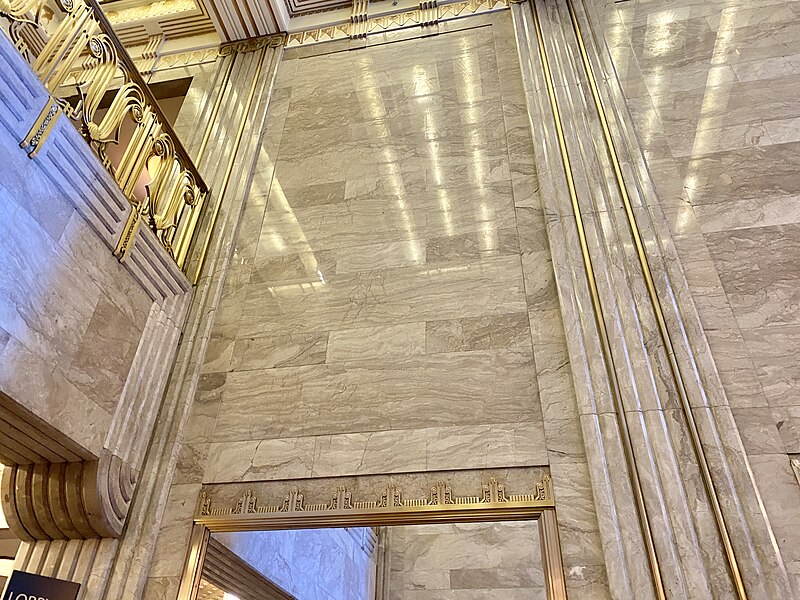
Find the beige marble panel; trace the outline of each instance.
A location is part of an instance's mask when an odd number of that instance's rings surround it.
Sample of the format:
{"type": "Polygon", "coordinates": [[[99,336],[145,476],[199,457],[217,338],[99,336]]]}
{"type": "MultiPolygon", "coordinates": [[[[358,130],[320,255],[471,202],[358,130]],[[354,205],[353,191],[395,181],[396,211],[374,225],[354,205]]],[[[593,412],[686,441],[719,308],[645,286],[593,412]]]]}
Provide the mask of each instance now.
{"type": "Polygon", "coordinates": [[[327,363],[366,359],[381,358],[389,360],[424,353],[426,336],[425,323],[410,323],[406,324],[338,330],[331,332],[328,344],[327,363]]]}
{"type": "Polygon", "coordinates": [[[390,600],[414,600],[426,598],[439,598],[446,600],[498,597],[513,599],[545,599],[545,593],[537,522],[507,522],[498,523],[410,526],[388,528],[385,541],[388,572],[386,586],[390,600]]]}
{"type": "Polygon", "coordinates": [[[709,234],[706,238],[713,258],[717,265],[723,285],[740,326],[744,329],[781,324],[797,324],[800,320],[800,273],[797,269],[797,260],[800,256],[800,223],[777,226],[753,228],[709,234]]]}
{"type": "Polygon", "coordinates": [[[440,173],[440,178],[431,177],[429,190],[407,195],[364,194],[348,201],[296,209],[290,205],[267,210],[259,244],[258,257],[313,250],[337,249],[390,242],[447,236],[469,233],[481,233],[489,229],[506,229],[516,227],[512,189],[509,181],[483,182],[478,185],[466,185],[459,177],[472,175],[481,178],[490,176],[484,162],[440,173]]]}
{"type": "MultiPolygon", "coordinates": [[[[461,468],[482,469],[544,465],[548,460],[541,428],[535,423],[499,423],[488,425],[451,426],[325,435],[312,437],[210,443],[204,450],[207,465],[202,479],[209,482],[272,480],[392,473],[447,470],[456,464],[461,468]]],[[[199,450],[193,449],[187,453],[190,461],[199,450]]]]}
{"type": "Polygon", "coordinates": [[[743,332],[747,346],[750,351],[762,389],[771,407],[797,407],[800,395],[800,365],[797,358],[800,353],[800,326],[795,325],[787,326],[778,325],[747,330],[743,332]]]}
{"type": "Polygon", "coordinates": [[[337,249],[332,252],[336,260],[336,273],[341,274],[409,266],[422,264],[426,263],[426,246],[420,239],[412,239],[408,240],[383,242],[337,249]]]}
{"type": "Polygon", "coordinates": [[[235,372],[228,375],[215,431],[215,438],[228,440],[269,439],[287,436],[314,435],[352,431],[371,431],[437,425],[463,425],[538,419],[539,409],[530,350],[488,350],[463,353],[459,352],[407,357],[390,361],[375,360],[335,364],[235,372]],[[496,373],[503,373],[502,381],[498,381],[496,373]]]}
{"type": "Polygon", "coordinates": [[[519,347],[530,347],[530,336],[527,313],[517,313],[505,315],[426,322],[426,347],[428,352],[454,352],[519,347]]]}
{"type": "Polygon", "coordinates": [[[292,367],[306,365],[321,364],[325,362],[328,345],[328,332],[311,332],[272,336],[254,337],[249,338],[243,337],[237,339],[234,346],[231,362],[231,371],[245,371],[279,367],[292,367]]]}
{"type": "Polygon", "coordinates": [[[511,313],[526,310],[519,256],[491,258],[480,262],[442,266],[416,266],[333,276],[328,280],[308,283],[279,285],[255,284],[248,286],[246,298],[239,298],[242,313],[238,335],[247,335],[368,326],[443,318],[468,317],[500,312],[511,313]]]}
{"type": "Polygon", "coordinates": [[[490,225],[479,232],[454,235],[432,237],[426,241],[426,256],[428,264],[469,260],[476,260],[492,256],[518,254],[520,245],[518,233],[516,229],[498,229],[490,225]]]}

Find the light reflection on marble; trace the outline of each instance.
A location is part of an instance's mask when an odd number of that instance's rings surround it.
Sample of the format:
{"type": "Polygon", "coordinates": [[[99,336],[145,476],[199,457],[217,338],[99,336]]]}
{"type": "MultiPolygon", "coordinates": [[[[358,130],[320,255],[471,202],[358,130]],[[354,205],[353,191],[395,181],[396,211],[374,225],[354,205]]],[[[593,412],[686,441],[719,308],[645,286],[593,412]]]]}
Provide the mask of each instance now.
{"type": "Polygon", "coordinates": [[[794,2],[779,0],[721,0],[713,2],[674,0],[666,4],[634,0],[621,4],[604,3],[605,33],[627,100],[719,370],[757,481],[771,481],[763,490],[766,508],[799,595],[800,538],[797,534],[797,482],[783,473],[788,462],[785,453],[800,449],[800,413],[797,409],[800,374],[796,353],[800,343],[800,195],[800,101],[800,7],[794,2]]]}
{"type": "MultiPolygon", "coordinates": [[[[547,322],[560,319],[556,308],[543,219],[535,193],[538,188],[516,52],[508,13],[483,20],[485,26],[359,50],[284,61],[277,85],[287,109],[268,130],[265,145],[276,150],[256,166],[256,184],[237,241],[237,261],[227,279],[204,367],[209,380],[200,392],[218,405],[212,431],[205,420],[197,441],[208,446],[204,482],[546,464],[547,458],[530,322],[543,331],[558,331],[547,322]],[[258,179],[274,167],[274,178],[258,179]]],[[[203,452],[186,452],[186,472],[192,472],[203,452]]]]}

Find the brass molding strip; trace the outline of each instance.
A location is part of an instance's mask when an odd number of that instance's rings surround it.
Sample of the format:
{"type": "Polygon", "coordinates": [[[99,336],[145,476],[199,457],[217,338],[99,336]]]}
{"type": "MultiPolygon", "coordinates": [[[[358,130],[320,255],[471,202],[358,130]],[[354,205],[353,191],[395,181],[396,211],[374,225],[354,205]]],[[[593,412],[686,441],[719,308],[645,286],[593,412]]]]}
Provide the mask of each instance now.
{"type": "Polygon", "coordinates": [[[555,93],[555,86],[546,53],[541,25],[535,0],[530,3],[542,67],[544,72],[549,101],[554,119],[560,153],[562,159],[583,259],[585,272],[591,298],[594,317],[601,344],[605,366],[615,407],[615,413],[628,470],[629,477],[651,575],[657,597],[661,600],[666,600],[665,592],[648,516],[628,425],[610,345],[609,337],[590,254],[584,225],[563,129],[563,124],[555,93]]]}
{"type": "Polygon", "coordinates": [[[272,513],[196,517],[185,563],[177,600],[195,600],[203,570],[203,564],[212,532],[266,531],[271,530],[373,526],[378,527],[408,525],[535,520],[538,524],[543,571],[547,600],[567,600],[566,581],[562,563],[556,513],[555,509],[544,502],[494,502],[496,503],[429,505],[368,509],[300,511],[272,513]]]}
{"type": "Polygon", "coordinates": [[[491,522],[529,520],[537,521],[541,546],[542,563],[548,600],[567,600],[565,578],[561,555],[552,483],[549,475],[545,474],[525,485],[529,493],[512,494],[507,491],[508,482],[492,477],[482,482],[474,495],[457,495],[447,480],[439,480],[426,489],[407,493],[391,478],[383,490],[371,486],[366,490],[351,491],[341,483],[328,493],[318,490],[307,494],[294,487],[284,494],[271,494],[262,504],[249,488],[236,500],[227,496],[219,508],[205,490],[200,496],[178,598],[182,600],[194,600],[203,571],[203,561],[211,532],[236,532],[320,528],[341,528],[366,526],[383,527],[397,525],[491,522]]]}
{"type": "Polygon", "coordinates": [[[479,522],[536,519],[546,510],[552,510],[551,506],[533,502],[505,502],[496,503],[429,505],[406,507],[392,507],[360,508],[349,510],[316,510],[263,513],[246,513],[235,515],[208,515],[197,517],[195,522],[206,527],[213,532],[253,531],[337,527],[386,526],[399,525],[479,522]]]}
{"type": "Polygon", "coordinates": [[[205,527],[194,523],[192,530],[189,543],[189,547],[182,574],[178,595],[178,600],[190,600],[196,598],[200,583],[202,572],[202,566],[204,562],[210,536],[210,531],[205,527]]]}
{"type": "Polygon", "coordinates": [[[34,158],[39,151],[54,127],[58,118],[62,111],[56,99],[50,97],[42,111],[29,132],[20,143],[19,146],[27,151],[29,158],[34,158]]]}
{"type": "Polygon", "coordinates": [[[661,338],[666,350],[672,376],[676,385],[689,430],[693,449],[699,464],[703,481],[712,509],[724,548],[730,573],[739,599],[746,600],[747,595],[725,520],[702,445],[697,424],[693,414],[684,379],[677,361],[674,347],[655,285],[651,269],[623,176],[615,144],[610,130],[594,72],[583,39],[583,35],[572,0],[566,1],[579,47],[583,64],[589,83],[593,99],[601,124],[609,158],[613,167],[616,183],[622,199],[626,215],[651,304],[655,314],[661,338]]]}
{"type": "MultiPolygon", "coordinates": [[[[214,232],[224,196],[234,168],[239,148],[243,138],[246,127],[249,121],[249,116],[263,68],[270,47],[266,44],[261,50],[253,80],[241,118],[241,122],[232,148],[229,161],[220,187],[216,193],[216,200],[209,228],[204,240],[193,283],[196,285],[201,275],[207,256],[209,246],[214,232]]],[[[235,53],[230,60],[232,64],[235,60],[235,53]]],[[[221,97],[224,90],[220,90],[221,97]]]]}
{"type": "Polygon", "coordinates": [[[318,28],[289,33],[287,39],[287,47],[296,47],[338,40],[357,39],[379,34],[417,27],[422,28],[433,26],[439,23],[494,11],[507,9],[510,3],[517,0],[457,0],[453,2],[439,3],[422,0],[415,9],[370,16],[360,19],[351,17],[349,21],[343,21],[318,28]]]}

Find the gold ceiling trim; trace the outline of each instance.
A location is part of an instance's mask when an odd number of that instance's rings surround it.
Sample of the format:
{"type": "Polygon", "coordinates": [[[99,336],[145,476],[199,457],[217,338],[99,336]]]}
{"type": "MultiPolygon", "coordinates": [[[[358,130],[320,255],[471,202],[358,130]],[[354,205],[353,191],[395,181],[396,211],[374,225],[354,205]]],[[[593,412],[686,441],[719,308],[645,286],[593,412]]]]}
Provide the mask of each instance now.
{"type": "Polygon", "coordinates": [[[286,43],[286,47],[292,47],[351,38],[357,38],[388,31],[420,26],[432,26],[440,22],[491,11],[507,9],[512,0],[466,0],[437,6],[430,2],[421,2],[419,8],[395,14],[356,19],[350,22],[289,34],[286,43]]]}
{"type": "Polygon", "coordinates": [[[109,21],[114,25],[120,25],[143,21],[158,20],[179,14],[193,11],[200,14],[205,14],[203,8],[194,0],[160,0],[158,1],[115,9],[113,4],[103,3],[102,6],[109,21]]]}

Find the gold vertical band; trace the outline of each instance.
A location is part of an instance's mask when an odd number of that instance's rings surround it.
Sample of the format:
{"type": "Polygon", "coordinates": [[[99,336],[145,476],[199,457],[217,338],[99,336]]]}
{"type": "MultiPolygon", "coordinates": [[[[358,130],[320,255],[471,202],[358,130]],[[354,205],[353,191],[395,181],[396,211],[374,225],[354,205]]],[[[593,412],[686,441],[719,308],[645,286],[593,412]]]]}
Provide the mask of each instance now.
{"type": "Polygon", "coordinates": [[[54,98],[50,97],[34,123],[30,131],[20,143],[20,147],[26,150],[30,158],[34,158],[37,154],[54,127],[62,109],[54,98]]]}
{"type": "Polygon", "coordinates": [[[659,331],[687,423],[694,452],[699,464],[702,478],[711,506],[723,546],[732,580],[739,599],[746,600],[747,596],[736,557],[699,434],[699,430],[693,414],[685,383],[677,361],[673,343],[666,322],[642,238],[627,190],[616,149],[591,63],[583,40],[583,36],[572,1],[566,0],[582,60],[601,125],[609,158],[613,167],[616,183],[622,199],[627,219],[650,300],[656,319],[659,331]]]}
{"type": "Polygon", "coordinates": [[[584,268],[592,303],[594,317],[600,341],[610,389],[614,403],[616,416],[636,509],[650,569],[651,576],[657,597],[661,600],[666,598],[651,528],[647,512],[635,457],[616,370],[614,365],[606,322],[593,268],[570,161],[563,129],[563,125],[555,93],[555,87],[544,44],[542,31],[535,0],[530,4],[549,101],[553,115],[559,147],[567,183],[584,264],[584,268]]]}
{"type": "Polygon", "coordinates": [[[202,575],[202,569],[210,535],[210,530],[203,525],[195,523],[192,528],[187,556],[184,566],[177,598],[177,600],[195,600],[202,575]]]}
{"type": "Polygon", "coordinates": [[[556,515],[556,511],[552,509],[545,509],[541,514],[537,522],[540,536],[540,546],[543,563],[543,570],[545,581],[546,592],[548,600],[567,600],[566,584],[562,561],[562,557],[556,515]]]}

